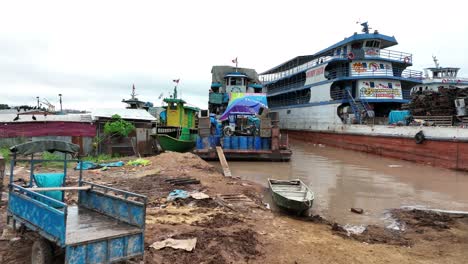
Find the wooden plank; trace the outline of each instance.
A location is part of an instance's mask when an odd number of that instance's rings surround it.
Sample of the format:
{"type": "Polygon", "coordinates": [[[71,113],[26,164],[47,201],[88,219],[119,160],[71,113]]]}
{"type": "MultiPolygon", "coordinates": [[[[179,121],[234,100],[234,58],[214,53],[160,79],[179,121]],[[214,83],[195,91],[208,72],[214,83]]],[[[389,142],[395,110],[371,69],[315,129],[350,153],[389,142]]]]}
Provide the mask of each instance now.
{"type": "Polygon", "coordinates": [[[83,186],[79,187],[39,187],[25,188],[32,191],[73,191],[86,190],[90,190],[91,188],[91,186],[83,186]]]}
{"type": "Polygon", "coordinates": [[[232,177],[231,171],[230,170],[226,159],[224,155],[223,149],[219,146],[217,146],[216,149],[218,157],[220,161],[221,165],[223,169],[224,176],[228,177],[232,177]]]}

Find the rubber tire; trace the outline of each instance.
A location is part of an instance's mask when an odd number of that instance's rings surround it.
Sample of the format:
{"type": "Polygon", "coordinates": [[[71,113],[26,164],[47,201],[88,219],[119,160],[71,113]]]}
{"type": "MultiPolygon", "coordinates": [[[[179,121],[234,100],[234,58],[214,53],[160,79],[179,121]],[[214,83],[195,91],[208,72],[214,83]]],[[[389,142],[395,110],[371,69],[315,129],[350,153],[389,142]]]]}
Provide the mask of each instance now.
{"type": "Polygon", "coordinates": [[[415,136],[416,145],[417,144],[422,144],[424,142],[425,138],[423,131],[419,131],[415,136]]]}
{"type": "Polygon", "coordinates": [[[53,263],[53,252],[51,244],[45,239],[42,238],[40,239],[35,240],[32,246],[31,259],[31,263],[34,264],[48,264],[53,263]]]}

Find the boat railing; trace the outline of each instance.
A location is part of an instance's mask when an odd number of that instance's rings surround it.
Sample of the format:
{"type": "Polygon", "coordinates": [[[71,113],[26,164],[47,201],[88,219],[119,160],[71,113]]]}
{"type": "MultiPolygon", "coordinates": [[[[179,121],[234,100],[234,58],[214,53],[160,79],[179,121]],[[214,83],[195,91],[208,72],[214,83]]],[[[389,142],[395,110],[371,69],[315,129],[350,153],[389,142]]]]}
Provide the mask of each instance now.
{"type": "Polygon", "coordinates": [[[442,82],[453,83],[468,82],[468,78],[458,77],[432,77],[430,78],[426,78],[426,80],[440,81],[442,82]]]}
{"type": "MultiPolygon", "coordinates": [[[[322,56],[298,66],[284,71],[275,73],[269,74],[260,75],[260,79],[262,83],[266,84],[270,82],[273,82],[278,80],[319,65],[330,61],[334,59],[348,59],[350,54],[342,54],[322,56]]],[[[360,51],[363,52],[365,56],[361,59],[377,59],[381,58],[393,60],[409,64],[412,64],[412,54],[404,52],[390,50],[368,49],[362,50],[360,51]]]]}
{"type": "Polygon", "coordinates": [[[412,64],[412,55],[413,54],[404,52],[391,50],[387,50],[383,49],[384,50],[372,49],[365,49],[364,51],[366,60],[367,59],[377,58],[381,58],[393,60],[406,63],[408,64],[412,64]]]}
{"type": "Polygon", "coordinates": [[[330,90],[330,97],[334,100],[339,100],[346,99],[346,91],[344,89],[338,88],[340,89],[334,89],[330,90]]]}

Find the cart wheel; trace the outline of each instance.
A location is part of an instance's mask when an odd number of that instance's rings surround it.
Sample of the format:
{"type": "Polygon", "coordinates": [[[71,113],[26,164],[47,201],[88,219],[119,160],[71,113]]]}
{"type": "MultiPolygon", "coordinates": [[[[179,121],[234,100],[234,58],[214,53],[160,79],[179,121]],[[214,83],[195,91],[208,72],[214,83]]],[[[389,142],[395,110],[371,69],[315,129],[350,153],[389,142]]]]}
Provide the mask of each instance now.
{"type": "Polygon", "coordinates": [[[53,254],[51,244],[46,240],[42,238],[40,239],[35,240],[32,246],[31,263],[34,264],[47,264],[52,263],[53,259],[53,254]]]}

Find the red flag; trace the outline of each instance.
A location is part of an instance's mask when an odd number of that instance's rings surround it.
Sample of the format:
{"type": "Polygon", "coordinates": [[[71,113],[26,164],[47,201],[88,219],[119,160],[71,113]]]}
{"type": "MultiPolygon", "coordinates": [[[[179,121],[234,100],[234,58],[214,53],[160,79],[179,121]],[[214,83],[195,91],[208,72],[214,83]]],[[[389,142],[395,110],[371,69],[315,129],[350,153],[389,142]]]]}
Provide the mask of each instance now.
{"type": "Polygon", "coordinates": [[[233,63],[237,64],[238,60],[237,61],[237,56],[236,58],[232,60],[232,64],[233,63]]]}
{"type": "Polygon", "coordinates": [[[172,81],[178,84],[180,80],[180,78],[179,79],[175,79],[172,81]]]}

